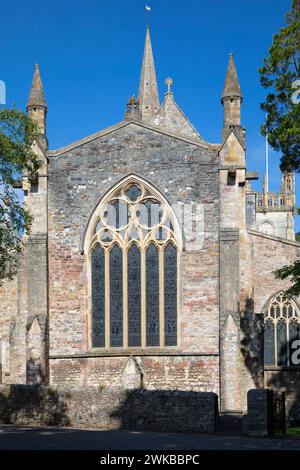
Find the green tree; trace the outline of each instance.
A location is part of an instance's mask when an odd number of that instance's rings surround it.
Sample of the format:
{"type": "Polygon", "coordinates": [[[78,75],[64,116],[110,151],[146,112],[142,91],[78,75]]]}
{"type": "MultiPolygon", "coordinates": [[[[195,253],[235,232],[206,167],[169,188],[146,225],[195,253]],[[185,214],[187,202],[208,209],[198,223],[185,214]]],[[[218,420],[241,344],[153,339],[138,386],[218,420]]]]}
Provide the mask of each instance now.
{"type": "Polygon", "coordinates": [[[25,114],[20,111],[13,109],[4,109],[0,111],[0,285],[4,278],[11,278],[16,273],[19,255],[22,251],[24,244],[24,235],[29,234],[32,218],[29,213],[24,207],[14,188],[19,187],[23,175],[27,175],[32,179],[36,178],[37,172],[40,162],[32,149],[33,142],[38,139],[38,131],[32,120],[25,114]]]}
{"type": "MultiPolygon", "coordinates": [[[[261,106],[267,113],[266,123],[261,126],[262,135],[268,134],[268,139],[271,146],[282,154],[281,161],[281,170],[285,172],[300,172],[300,55],[300,0],[293,0],[291,10],[287,15],[287,25],[281,29],[273,38],[273,42],[268,55],[264,60],[264,65],[259,71],[262,86],[270,91],[261,106]]],[[[287,279],[291,281],[291,287],[286,290],[286,296],[300,295],[300,261],[296,261],[293,265],[285,266],[275,272],[276,277],[283,280],[287,279]]],[[[299,240],[299,233],[295,238],[299,240]]]]}
{"type": "Polygon", "coordinates": [[[261,106],[267,114],[266,122],[261,127],[262,135],[268,134],[269,143],[276,151],[280,151],[282,155],[281,162],[281,171],[300,171],[300,27],[299,23],[300,19],[300,0],[293,0],[291,11],[287,15],[287,25],[281,29],[273,38],[273,42],[268,55],[264,60],[264,66],[259,69],[261,83],[269,92],[261,106]]]}

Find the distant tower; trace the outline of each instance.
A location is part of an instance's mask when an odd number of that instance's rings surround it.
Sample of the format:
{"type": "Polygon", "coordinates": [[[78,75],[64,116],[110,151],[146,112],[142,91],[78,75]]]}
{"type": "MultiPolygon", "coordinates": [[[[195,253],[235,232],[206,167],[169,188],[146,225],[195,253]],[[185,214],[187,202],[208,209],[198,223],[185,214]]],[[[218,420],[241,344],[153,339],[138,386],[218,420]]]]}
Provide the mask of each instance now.
{"type": "Polygon", "coordinates": [[[150,30],[147,26],[145,45],[141,76],[139,90],[139,97],[138,99],[142,115],[142,119],[148,123],[155,115],[158,111],[160,107],[158,89],[155,68],[153,55],[150,34],[150,30]]]}
{"type": "Polygon", "coordinates": [[[281,191],[286,193],[287,194],[295,194],[295,178],[293,173],[284,173],[282,176],[281,191]]]}
{"type": "Polygon", "coordinates": [[[47,110],[48,110],[44,93],[38,64],[36,64],[33,78],[31,86],[30,93],[26,109],[31,119],[37,124],[40,134],[40,143],[46,150],[48,147],[48,142],[46,134],[46,120],[47,110]]]}
{"type": "Polygon", "coordinates": [[[276,193],[268,191],[266,174],[265,176],[262,193],[257,193],[256,198],[256,222],[258,230],[268,234],[269,235],[273,235],[292,240],[295,239],[294,217],[295,209],[295,179],[293,173],[286,173],[282,175],[281,187],[279,193],[276,193]]]}
{"type": "Polygon", "coordinates": [[[230,54],[226,77],[223,91],[221,101],[223,105],[224,109],[223,140],[227,136],[229,129],[233,127],[237,127],[241,128],[241,106],[243,99],[237,73],[232,54],[230,54]]]}

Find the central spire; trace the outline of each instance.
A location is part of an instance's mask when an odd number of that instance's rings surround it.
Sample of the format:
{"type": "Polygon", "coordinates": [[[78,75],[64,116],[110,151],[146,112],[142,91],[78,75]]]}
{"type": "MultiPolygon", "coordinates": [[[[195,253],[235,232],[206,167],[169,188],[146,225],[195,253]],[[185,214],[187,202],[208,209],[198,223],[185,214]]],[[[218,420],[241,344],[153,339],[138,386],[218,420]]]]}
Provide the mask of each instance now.
{"type": "Polygon", "coordinates": [[[142,69],[141,74],[140,84],[139,91],[139,102],[142,115],[142,119],[145,121],[150,121],[158,111],[160,106],[155,68],[153,55],[149,27],[147,27],[145,45],[142,69]]]}

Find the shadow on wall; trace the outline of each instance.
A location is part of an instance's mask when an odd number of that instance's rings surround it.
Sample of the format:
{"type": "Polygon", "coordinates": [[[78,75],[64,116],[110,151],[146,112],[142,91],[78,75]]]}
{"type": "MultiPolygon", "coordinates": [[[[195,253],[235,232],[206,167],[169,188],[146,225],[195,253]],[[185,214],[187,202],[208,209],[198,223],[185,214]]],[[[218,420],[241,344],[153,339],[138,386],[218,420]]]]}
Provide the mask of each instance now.
{"type": "Polygon", "coordinates": [[[0,423],[8,424],[31,425],[66,426],[70,424],[67,414],[67,406],[60,398],[58,392],[47,387],[38,385],[2,385],[0,388],[0,423]]]}
{"type": "Polygon", "coordinates": [[[241,322],[241,330],[243,336],[241,342],[241,351],[244,358],[244,362],[246,367],[250,373],[256,388],[263,388],[264,384],[264,379],[263,381],[264,374],[263,351],[263,315],[258,315],[254,313],[254,303],[252,298],[248,298],[246,301],[246,305],[245,312],[242,313],[241,322]]]}
{"type": "Polygon", "coordinates": [[[1,385],[0,390],[0,420],[6,424],[30,425],[68,426],[91,427],[105,429],[124,429],[140,431],[168,431],[214,433],[216,429],[218,409],[217,395],[213,393],[187,392],[164,390],[152,391],[144,390],[104,389],[97,387],[61,388],[53,390],[49,387],[37,385],[1,385]]]}
{"type": "Polygon", "coordinates": [[[212,393],[191,392],[164,390],[132,390],[126,392],[125,398],[111,415],[111,419],[119,422],[119,429],[124,430],[149,431],[178,432],[189,432],[212,433],[216,432],[218,412],[218,398],[216,394],[212,393]]]}
{"type": "Polygon", "coordinates": [[[26,370],[27,384],[34,385],[41,384],[45,382],[45,376],[42,369],[40,362],[33,359],[29,359],[27,362],[26,370]]]}
{"type": "MultiPolygon", "coordinates": [[[[241,343],[241,350],[246,367],[250,373],[256,388],[268,388],[276,392],[286,392],[286,417],[289,424],[300,424],[300,367],[296,368],[291,367],[279,370],[275,370],[269,371],[264,369],[264,318],[263,314],[255,314],[253,300],[249,297],[246,301],[246,308],[241,320],[241,328],[243,336],[241,343]]],[[[287,343],[284,343],[279,353],[279,357],[285,357],[287,349],[287,343]]]]}
{"type": "MultiPolygon", "coordinates": [[[[266,387],[277,392],[285,392],[286,418],[289,425],[300,425],[300,368],[298,367],[293,370],[293,366],[279,371],[265,371],[266,379],[266,387]]],[[[286,354],[287,348],[287,343],[285,343],[280,350],[279,355],[282,359],[286,354]]]]}

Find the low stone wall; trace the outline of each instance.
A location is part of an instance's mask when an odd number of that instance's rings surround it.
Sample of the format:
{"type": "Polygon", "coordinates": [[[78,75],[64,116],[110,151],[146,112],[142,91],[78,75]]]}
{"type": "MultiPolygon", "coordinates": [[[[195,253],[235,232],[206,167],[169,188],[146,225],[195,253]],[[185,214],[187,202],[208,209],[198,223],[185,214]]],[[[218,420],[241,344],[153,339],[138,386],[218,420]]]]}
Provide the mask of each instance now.
{"type": "Polygon", "coordinates": [[[0,385],[0,422],[7,424],[30,425],[48,425],[103,428],[110,429],[128,429],[132,430],[212,433],[216,432],[217,407],[217,395],[213,393],[189,392],[161,390],[154,391],[140,390],[102,389],[98,387],[55,388],[35,385],[0,385]]]}
{"type": "Polygon", "coordinates": [[[244,416],[243,423],[243,434],[248,436],[265,437],[271,435],[271,417],[272,409],[271,404],[272,396],[270,390],[266,389],[254,389],[248,391],[247,398],[248,411],[246,416],[244,416]]]}

